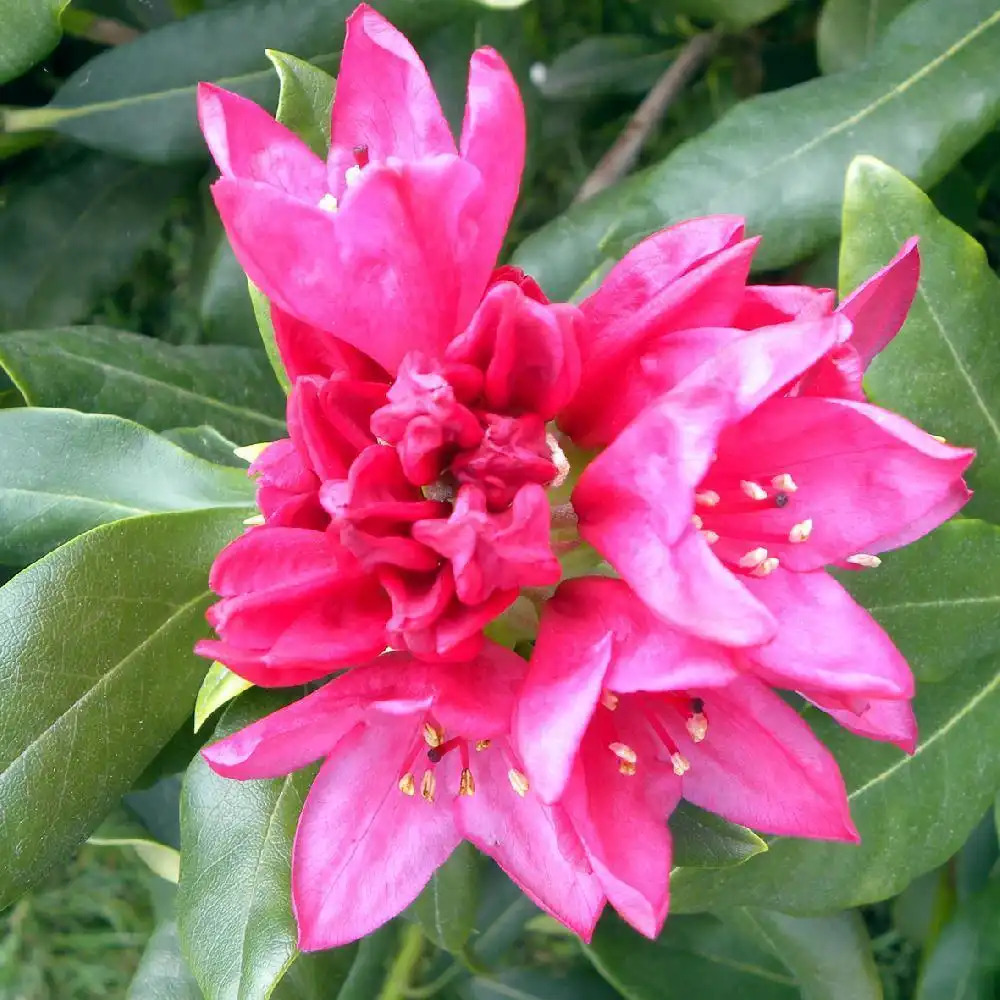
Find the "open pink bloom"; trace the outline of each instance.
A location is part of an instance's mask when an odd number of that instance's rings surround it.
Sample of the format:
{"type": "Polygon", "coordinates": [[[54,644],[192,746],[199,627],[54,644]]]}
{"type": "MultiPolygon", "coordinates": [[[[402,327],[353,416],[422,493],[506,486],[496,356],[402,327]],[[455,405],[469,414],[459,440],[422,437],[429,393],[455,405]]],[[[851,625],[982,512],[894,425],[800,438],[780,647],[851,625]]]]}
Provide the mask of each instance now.
{"type": "Polygon", "coordinates": [[[563,808],[546,805],[530,788],[508,734],[515,693],[524,675],[525,661],[504,648],[489,643],[472,661],[458,665],[425,664],[405,654],[391,654],[349,672],[300,700],[202,751],[218,774],[241,779],[281,776],[321,758],[325,760],[306,798],[295,840],[292,862],[292,892],[302,949],[333,948],[364,936],[405,909],[464,837],[494,859],[537,904],[588,940],[606,898],[563,808]]]}

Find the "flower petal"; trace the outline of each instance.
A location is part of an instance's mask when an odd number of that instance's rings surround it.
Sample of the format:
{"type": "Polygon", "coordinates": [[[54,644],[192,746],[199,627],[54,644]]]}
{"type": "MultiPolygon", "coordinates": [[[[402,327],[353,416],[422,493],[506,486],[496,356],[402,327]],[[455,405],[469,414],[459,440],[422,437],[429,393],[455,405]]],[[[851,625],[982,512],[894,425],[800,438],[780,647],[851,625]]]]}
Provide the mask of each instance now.
{"type": "Polygon", "coordinates": [[[271,303],[270,312],[277,347],[289,378],[293,382],[301,376],[316,375],[327,377],[338,375],[369,382],[388,381],[387,374],[365,354],[330,333],[302,321],[271,303]]]}
{"type": "Polygon", "coordinates": [[[862,705],[851,707],[846,701],[826,693],[802,691],[801,694],[828,714],[847,730],[870,739],[893,743],[909,754],[914,753],[918,737],[917,722],[910,701],[903,699],[866,699],[862,705]]]}

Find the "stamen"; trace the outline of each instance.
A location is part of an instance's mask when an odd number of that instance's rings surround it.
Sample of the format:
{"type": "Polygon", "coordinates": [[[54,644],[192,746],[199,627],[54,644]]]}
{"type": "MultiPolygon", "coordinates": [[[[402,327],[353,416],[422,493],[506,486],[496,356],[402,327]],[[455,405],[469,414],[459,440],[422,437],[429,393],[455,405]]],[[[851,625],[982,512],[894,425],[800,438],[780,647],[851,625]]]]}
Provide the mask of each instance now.
{"type": "Polygon", "coordinates": [[[694,743],[700,743],[706,738],[708,730],[708,719],[701,711],[697,711],[686,719],[685,726],[687,731],[694,743]]]}
{"type": "Polygon", "coordinates": [[[622,759],[619,763],[619,773],[626,776],[634,776],[637,769],[636,764],[622,759]]]}
{"type": "Polygon", "coordinates": [[[345,181],[348,188],[353,188],[361,181],[361,167],[357,166],[350,166],[345,173],[345,181]]]}
{"type": "Polygon", "coordinates": [[[813,530],[813,519],[807,519],[794,525],[789,532],[788,538],[791,543],[802,543],[808,540],[813,530]]]}
{"type": "Polygon", "coordinates": [[[415,793],[415,783],[413,773],[407,772],[398,780],[398,789],[405,795],[412,797],[415,793]]]}
{"type": "Polygon", "coordinates": [[[798,487],[794,480],[790,474],[785,473],[772,477],[771,484],[775,489],[788,493],[793,493],[797,491],[798,487]]]}
{"type": "Polygon", "coordinates": [[[487,739],[483,739],[477,741],[475,745],[476,752],[480,752],[488,748],[491,744],[491,740],[487,739]]]}
{"type": "Polygon", "coordinates": [[[242,523],[246,526],[257,526],[265,524],[265,519],[263,514],[257,514],[244,519],[242,523]]]}
{"type": "Polygon", "coordinates": [[[683,776],[686,772],[690,770],[691,765],[687,758],[678,752],[671,754],[670,758],[675,775],[679,776],[683,776]]]}
{"type": "Polygon", "coordinates": [[[703,521],[701,517],[697,514],[693,514],[691,517],[691,522],[695,529],[700,530],[703,528],[703,521]]]}
{"type": "Polygon", "coordinates": [[[767,548],[759,547],[745,553],[739,560],[739,567],[753,570],[767,560],[768,556],[767,548]]]}
{"type": "Polygon", "coordinates": [[[425,722],[423,728],[423,735],[426,743],[429,747],[434,748],[441,746],[444,741],[444,733],[442,729],[430,722],[425,722]]]}
{"type": "Polygon", "coordinates": [[[325,193],[317,205],[321,210],[333,213],[338,210],[338,199],[331,193],[325,193]]]}
{"type": "Polygon", "coordinates": [[[365,144],[361,144],[352,148],[352,152],[354,156],[356,165],[360,168],[367,166],[370,162],[369,153],[369,147],[365,144]]]}
{"type": "Polygon", "coordinates": [[[426,770],[423,775],[421,782],[420,790],[422,798],[429,803],[433,803],[436,789],[436,778],[432,770],[426,770]]]}
{"type": "Polygon", "coordinates": [[[611,691],[604,689],[601,693],[600,700],[601,704],[610,711],[613,711],[617,709],[619,702],[619,697],[611,691]]]}
{"type": "Polygon", "coordinates": [[[708,507],[712,507],[716,506],[721,502],[721,497],[717,492],[710,490],[695,492],[695,502],[700,505],[708,507]]]}
{"type": "Polygon", "coordinates": [[[520,771],[512,767],[508,772],[508,778],[515,793],[523,799],[530,787],[527,777],[520,771]]]}
{"type": "Polygon", "coordinates": [[[471,770],[465,767],[461,773],[459,793],[460,796],[472,797],[475,793],[475,782],[471,770]]]}
{"type": "Polygon", "coordinates": [[[757,483],[752,481],[741,480],[739,485],[743,493],[751,500],[760,501],[767,499],[768,495],[765,489],[757,483]]]}
{"type": "Polygon", "coordinates": [[[719,535],[715,532],[706,528],[700,532],[707,544],[712,545],[716,544],[719,540],[719,535]]]}
{"type": "Polygon", "coordinates": [[[858,553],[847,557],[846,562],[866,568],[876,568],[881,565],[881,559],[875,555],[864,553],[858,553]]]}
{"type": "Polygon", "coordinates": [[[637,755],[634,749],[626,744],[618,742],[609,744],[609,749],[622,761],[635,765],[637,761],[637,755]]]}
{"type": "Polygon", "coordinates": [[[764,577],[768,575],[778,568],[779,564],[778,558],[774,557],[769,557],[751,570],[751,574],[757,577],[764,577]]]}
{"type": "Polygon", "coordinates": [[[931,435],[935,440],[941,443],[947,443],[947,439],[945,437],[938,435],[931,435]]]}
{"type": "Polygon", "coordinates": [[[463,760],[467,762],[468,756],[468,750],[467,743],[459,737],[455,737],[437,746],[433,746],[428,749],[427,754],[428,759],[433,763],[438,763],[447,754],[457,748],[461,748],[463,760]]]}
{"type": "Polygon", "coordinates": [[[790,501],[789,493],[784,492],[778,492],[774,498],[774,503],[777,508],[784,508],[790,501]]]}

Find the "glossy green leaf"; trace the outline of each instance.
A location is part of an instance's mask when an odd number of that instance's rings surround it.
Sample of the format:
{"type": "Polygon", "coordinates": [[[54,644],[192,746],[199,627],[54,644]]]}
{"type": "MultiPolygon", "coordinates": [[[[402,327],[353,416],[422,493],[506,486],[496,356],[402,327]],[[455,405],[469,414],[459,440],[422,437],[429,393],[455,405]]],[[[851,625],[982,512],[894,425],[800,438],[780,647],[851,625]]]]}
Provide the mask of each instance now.
{"type": "Polygon", "coordinates": [[[921,681],[940,681],[948,677],[967,660],[1000,656],[1000,529],[984,522],[963,519],[948,523],[920,541],[882,556],[882,565],[875,571],[840,573],[838,578],[861,604],[867,608],[892,637],[921,681]]]}
{"type": "Polygon", "coordinates": [[[248,464],[242,459],[235,455],[236,444],[208,425],[201,425],[196,427],[188,427],[172,428],[162,432],[161,436],[190,453],[213,463],[237,468],[245,472],[248,464]]]}
{"type": "Polygon", "coordinates": [[[206,664],[192,652],[194,643],[208,632],[203,615],[212,598],[207,585],[208,568],[217,552],[241,530],[242,512],[209,510],[145,516],[102,526],[57,549],[0,588],[0,844],[0,909],[19,895],[91,832],[190,713],[206,664]]]}
{"type": "Polygon", "coordinates": [[[213,662],[206,675],[197,696],[194,712],[194,731],[198,732],[210,716],[216,711],[250,688],[252,684],[230,670],[223,663],[213,662]]]}
{"type": "Polygon", "coordinates": [[[413,905],[413,914],[429,939],[441,949],[459,953],[473,931],[479,900],[479,858],[475,849],[468,843],[461,843],[446,863],[436,870],[427,885],[413,905]]]}
{"type": "Polygon", "coordinates": [[[792,0],[670,0],[668,5],[671,12],[681,13],[693,17],[716,22],[729,29],[741,29],[769,18],[791,4],[792,0]]]}
{"type": "Polygon", "coordinates": [[[299,954],[270,995],[269,1000],[341,1000],[342,992],[352,973],[359,950],[355,943],[344,947],[320,952],[299,954]]]}
{"type": "Polygon", "coordinates": [[[275,333],[270,314],[270,302],[254,284],[248,282],[251,303],[261,339],[273,372],[282,390],[287,393],[291,391],[291,382],[285,369],[276,345],[275,333]]]}
{"type": "Polygon", "coordinates": [[[140,822],[122,805],[111,812],[88,839],[88,843],[98,846],[133,848],[137,854],[155,874],[167,881],[176,884],[179,877],[180,856],[176,848],[158,842],[140,822]]]}
{"type": "Polygon", "coordinates": [[[61,36],[59,16],[70,0],[0,0],[0,24],[2,28],[0,35],[0,84],[19,75],[45,56],[55,47],[61,36]]]}
{"type": "Polygon", "coordinates": [[[51,170],[35,170],[10,185],[0,216],[0,329],[43,327],[75,322],[86,315],[99,296],[111,291],[127,277],[138,254],[154,240],[162,225],[170,205],[189,180],[187,172],[157,168],[86,152],[56,161],[51,170]]]}
{"type": "Polygon", "coordinates": [[[688,1000],[692,997],[737,997],[741,1000],[801,1000],[794,979],[776,959],[712,917],[675,917],[670,918],[657,941],[648,941],[615,917],[602,920],[586,953],[602,976],[627,1000],[688,1000]]]}
{"type": "Polygon", "coordinates": [[[558,55],[545,69],[544,77],[538,85],[543,95],[551,100],[578,100],[611,93],[645,94],[670,63],[673,55],[654,40],[641,35],[596,35],[585,39],[558,55]]]}
{"type": "Polygon", "coordinates": [[[1000,877],[994,877],[982,891],[965,902],[942,931],[924,965],[915,1000],[995,1000],[1000,989],[1000,877]]]}
{"type": "Polygon", "coordinates": [[[829,74],[854,69],[869,58],[878,40],[891,22],[913,0],[826,0],[816,30],[818,61],[823,72],[829,74]]]}
{"type": "MultiPolygon", "coordinates": [[[[914,704],[920,731],[920,743],[911,758],[894,747],[865,740],[841,729],[816,710],[806,711],[806,719],[835,755],[843,773],[853,817],[863,840],[857,845],[767,837],[769,850],[738,867],[716,871],[687,869],[677,872],[672,882],[673,912],[737,905],[754,905],[792,913],[828,912],[887,898],[902,890],[914,877],[946,861],[961,845],[994,798],[1000,782],[1000,758],[995,745],[995,720],[1000,709],[1000,661],[993,655],[981,660],[963,661],[946,683],[922,685],[914,704]]],[[[956,641],[956,657],[961,656],[961,645],[956,641]]]]}
{"type": "Polygon", "coordinates": [[[665,160],[558,217],[523,243],[513,261],[534,275],[553,298],[569,298],[609,256],[617,256],[643,234],[690,217],[720,212],[746,215],[750,232],[764,233],[764,241],[754,261],[759,268],[775,268],[802,258],[832,240],[839,232],[844,173],[852,157],[861,152],[882,156],[922,184],[932,184],[989,130],[1000,114],[1000,75],[993,71],[1000,57],[1000,13],[994,0],[919,0],[892,24],[865,67],[744,101],[698,137],[683,144],[665,160]]]}
{"type": "Polygon", "coordinates": [[[203,289],[200,310],[202,342],[217,344],[233,344],[251,347],[259,346],[258,329],[245,275],[227,240],[224,236],[212,257],[203,289]]]}
{"type": "MultiPolygon", "coordinates": [[[[356,0],[254,0],[196,14],[149,32],[132,43],[107,50],[71,74],[48,107],[7,112],[4,123],[9,131],[50,128],[93,147],[156,163],[207,156],[195,113],[195,94],[198,81],[211,81],[272,108],[278,93],[278,80],[264,53],[267,47],[294,54],[330,70],[336,66],[344,36],[344,20],[356,5],[356,0]]],[[[459,0],[439,0],[415,5],[411,0],[386,0],[375,5],[407,32],[450,19],[463,6],[459,0]]]]}
{"type": "Polygon", "coordinates": [[[758,835],[743,827],[728,822],[714,814],[683,801],[672,814],[669,822],[673,843],[673,862],[675,867],[718,868],[741,864],[757,854],[767,850],[766,844],[758,835]]]}
{"type": "Polygon", "coordinates": [[[584,971],[562,972],[527,969],[503,970],[494,977],[475,977],[462,984],[458,991],[463,1000],[616,1000],[616,994],[598,975],[584,971]]]}
{"type": "MultiPolygon", "coordinates": [[[[181,803],[182,845],[181,878],[177,901],[178,921],[184,955],[208,1000],[265,1000],[297,956],[296,930],[291,908],[290,887],[291,848],[298,817],[311,780],[311,771],[268,781],[238,781],[217,776],[200,756],[195,758],[186,775],[181,803]]],[[[226,735],[281,707],[301,692],[278,692],[255,689],[226,711],[216,735],[226,735]]]]}
{"type": "Polygon", "coordinates": [[[154,430],[204,423],[242,444],[285,437],[284,400],[260,352],[248,348],[226,347],[175,346],[134,334],[98,326],[25,331],[0,335],[0,362],[31,406],[71,407],[82,411],[113,413],[136,421],[154,430]]]}
{"type": "Polygon", "coordinates": [[[245,474],[200,460],[141,426],[118,417],[58,409],[20,408],[0,411],[0,563],[27,564],[66,541],[100,524],[150,513],[219,507],[246,508],[253,505],[253,485],[245,474]]]}
{"type": "Polygon", "coordinates": [[[980,490],[967,507],[966,513],[996,520],[1000,481],[1000,342],[995,333],[1000,308],[1000,281],[991,269],[981,246],[940,214],[924,194],[897,171],[870,157],[859,157],[852,165],[847,178],[840,280],[841,291],[854,287],[884,264],[908,236],[920,235],[922,266],[917,295],[901,333],[873,363],[866,376],[866,387],[877,402],[901,413],[934,434],[977,449],[977,458],[967,474],[971,486],[980,490]]]}
{"type": "Polygon", "coordinates": [[[882,1000],[882,988],[872,951],[872,945],[860,911],[852,910],[820,917],[798,917],[766,910],[743,908],[720,910],[719,917],[736,931],[779,959],[794,976],[803,1000],[882,1000]]]}
{"type": "Polygon", "coordinates": [[[203,1000],[203,996],[181,953],[176,921],[168,920],[159,924],[149,941],[129,989],[126,1000],[203,1000]]]}
{"type": "Polygon", "coordinates": [[[336,996],[336,1000],[371,1000],[378,997],[397,949],[399,938],[398,922],[389,922],[362,939],[359,943],[351,970],[336,996]]]}
{"type": "Polygon", "coordinates": [[[534,905],[494,862],[484,859],[480,875],[481,888],[479,908],[476,919],[476,933],[471,942],[471,950],[477,960],[489,966],[495,965],[510,949],[520,937],[526,923],[541,911],[534,905]]]}
{"type": "Polygon", "coordinates": [[[299,136],[318,155],[325,159],[330,144],[331,128],[331,115],[335,83],[334,78],[323,70],[294,56],[274,50],[267,50],[266,55],[273,65],[280,79],[280,90],[276,118],[299,136]]]}

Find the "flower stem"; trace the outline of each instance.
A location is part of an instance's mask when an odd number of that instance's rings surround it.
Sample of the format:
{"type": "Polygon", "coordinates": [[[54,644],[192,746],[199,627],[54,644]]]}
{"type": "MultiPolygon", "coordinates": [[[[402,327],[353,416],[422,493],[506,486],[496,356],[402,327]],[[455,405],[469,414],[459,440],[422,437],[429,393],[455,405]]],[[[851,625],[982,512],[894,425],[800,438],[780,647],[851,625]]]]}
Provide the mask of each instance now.
{"type": "Polygon", "coordinates": [[[418,925],[409,925],[402,931],[400,948],[389,972],[378,1000],[402,1000],[406,997],[413,975],[422,956],[425,940],[423,933],[418,925]]]}

